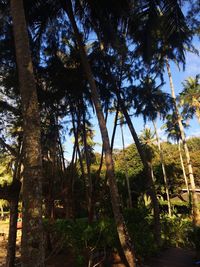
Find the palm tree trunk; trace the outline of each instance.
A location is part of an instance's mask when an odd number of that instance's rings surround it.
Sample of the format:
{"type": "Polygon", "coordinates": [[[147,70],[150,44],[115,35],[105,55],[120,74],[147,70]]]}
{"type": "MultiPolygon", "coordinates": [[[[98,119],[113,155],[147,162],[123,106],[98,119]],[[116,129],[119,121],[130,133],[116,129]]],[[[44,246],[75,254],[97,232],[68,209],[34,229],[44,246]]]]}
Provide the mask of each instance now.
{"type": "MultiPolygon", "coordinates": [[[[104,154],[103,145],[102,148],[100,162],[98,170],[96,174],[96,178],[97,177],[95,182],[94,183],[94,187],[97,183],[97,181],[99,181],[102,168],[103,164],[104,154]]],[[[108,114],[108,110],[107,109],[105,116],[105,123],[107,123],[108,114]]],[[[112,149],[112,141],[111,143],[111,151],[112,149]]]]}
{"type": "Polygon", "coordinates": [[[6,267],[11,267],[15,266],[15,262],[16,246],[17,227],[18,211],[18,199],[16,198],[17,199],[12,199],[10,202],[10,217],[9,230],[9,234],[7,250],[6,267]]]}
{"type": "Polygon", "coordinates": [[[86,190],[87,194],[88,212],[88,217],[89,223],[92,223],[94,215],[94,210],[92,206],[93,206],[92,199],[93,188],[91,174],[90,167],[91,163],[90,160],[90,156],[88,152],[87,134],[86,129],[86,123],[85,112],[83,103],[82,102],[83,114],[83,139],[85,154],[86,163],[87,173],[86,190]]]}
{"type": "Polygon", "coordinates": [[[3,219],[4,215],[4,211],[2,203],[0,201],[0,208],[1,216],[3,219]]]}
{"type": "Polygon", "coordinates": [[[190,199],[190,195],[188,182],[186,174],[184,165],[183,160],[181,149],[181,140],[179,140],[178,143],[179,153],[181,165],[184,179],[187,190],[188,196],[188,200],[190,199]]]}
{"type": "Polygon", "coordinates": [[[16,245],[17,229],[18,209],[18,205],[19,197],[21,186],[20,177],[21,173],[22,153],[23,146],[20,141],[17,156],[16,158],[14,171],[13,178],[13,182],[16,181],[19,183],[19,186],[14,198],[13,198],[9,201],[10,205],[10,213],[9,232],[8,243],[7,248],[6,267],[13,267],[15,262],[16,250],[16,245]]]}
{"type": "Polygon", "coordinates": [[[42,219],[42,168],[41,147],[40,140],[41,136],[40,129],[40,120],[37,95],[30,50],[23,5],[23,0],[11,0],[10,3],[11,13],[13,21],[13,29],[15,44],[16,56],[20,89],[22,105],[23,124],[24,136],[24,163],[23,198],[23,217],[22,240],[22,267],[40,267],[44,266],[44,249],[42,219]]]}
{"type": "Polygon", "coordinates": [[[192,165],[190,157],[190,155],[186,141],[186,139],[183,126],[181,119],[176,103],[176,99],[174,87],[171,73],[170,66],[168,60],[168,58],[166,58],[166,65],[170,83],[171,92],[174,103],[175,112],[177,117],[179,127],[180,131],[184,149],[186,157],[187,164],[188,168],[189,175],[191,188],[192,190],[192,202],[193,218],[193,222],[196,226],[200,225],[200,213],[198,207],[198,198],[197,198],[195,182],[194,178],[192,165]]]}
{"type": "Polygon", "coordinates": [[[125,256],[128,263],[130,267],[135,267],[136,265],[135,260],[135,256],[133,251],[132,242],[128,233],[124,219],[122,214],[121,209],[120,199],[116,182],[115,178],[114,167],[108,133],[101,105],[100,98],[93,75],[87,56],[81,35],[75,21],[71,0],[67,0],[64,8],[68,16],[75,34],[78,45],[82,63],[85,72],[89,83],[91,92],[92,100],[94,104],[99,124],[100,130],[102,137],[103,144],[105,155],[105,160],[108,178],[111,198],[112,206],[120,242],[125,256]]]}
{"type": "Polygon", "coordinates": [[[107,70],[111,77],[115,86],[114,91],[117,97],[119,107],[120,107],[121,111],[123,114],[127,123],[132,136],[139,154],[144,167],[144,169],[147,175],[148,181],[148,189],[149,195],[151,198],[152,203],[154,212],[154,236],[156,241],[159,246],[161,245],[161,233],[160,214],[159,203],[156,194],[154,183],[153,171],[150,163],[147,161],[145,153],[144,153],[141,145],[136,132],[134,128],[133,124],[130,118],[123,100],[120,94],[120,91],[117,84],[115,80],[110,72],[109,67],[107,67],[107,70]]]}
{"type": "Polygon", "coordinates": [[[120,123],[121,133],[122,138],[123,154],[124,161],[125,167],[125,174],[127,186],[128,196],[128,203],[129,208],[132,208],[133,206],[132,202],[131,191],[129,179],[128,174],[127,172],[128,168],[126,161],[125,154],[125,145],[124,138],[123,127],[122,123],[120,123]]]}
{"type": "Polygon", "coordinates": [[[113,131],[111,139],[111,151],[113,151],[115,137],[117,126],[118,117],[119,113],[119,105],[117,105],[115,116],[114,120],[114,124],[113,131]]]}
{"type": "Polygon", "coordinates": [[[160,159],[162,167],[163,176],[165,185],[166,195],[167,195],[168,211],[169,217],[171,217],[172,216],[171,205],[169,193],[169,189],[167,176],[164,162],[164,157],[162,148],[156,125],[156,123],[153,119],[153,123],[155,131],[158,147],[160,154],[160,159]]]}
{"type": "Polygon", "coordinates": [[[139,140],[136,132],[134,128],[133,124],[127,111],[123,100],[122,99],[116,87],[116,93],[121,110],[124,116],[132,136],[139,154],[145,170],[148,180],[148,193],[151,198],[154,214],[154,236],[156,241],[159,246],[161,245],[161,233],[160,214],[159,203],[156,194],[155,186],[154,185],[152,169],[151,165],[147,160],[139,140]]]}

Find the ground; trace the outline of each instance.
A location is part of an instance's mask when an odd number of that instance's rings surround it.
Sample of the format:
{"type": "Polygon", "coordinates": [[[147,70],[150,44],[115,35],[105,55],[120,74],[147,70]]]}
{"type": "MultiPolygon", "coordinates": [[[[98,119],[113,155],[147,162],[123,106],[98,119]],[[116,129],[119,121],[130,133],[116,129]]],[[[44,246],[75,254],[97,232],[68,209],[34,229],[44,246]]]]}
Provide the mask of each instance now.
{"type": "MultiPolygon", "coordinates": [[[[155,257],[150,259],[146,264],[145,266],[154,267],[190,267],[199,266],[195,264],[196,255],[197,256],[195,252],[190,250],[178,248],[170,248],[166,250],[165,250],[155,257]]],[[[199,254],[199,258],[200,260],[200,256],[199,254]]]]}
{"type": "MultiPolygon", "coordinates": [[[[8,234],[9,225],[9,221],[7,220],[5,221],[0,221],[0,267],[4,267],[5,266],[6,254],[6,250],[8,234]]],[[[17,246],[16,244],[17,250],[17,257],[19,257],[20,253],[19,253],[21,234],[21,230],[18,230],[17,233],[17,246]]]]}
{"type": "MultiPolygon", "coordinates": [[[[143,263],[143,267],[191,267],[200,266],[200,264],[194,264],[199,260],[200,262],[200,255],[196,255],[194,251],[178,248],[170,248],[165,250],[164,250],[159,254],[143,263]]],[[[8,226],[8,222],[0,222],[0,267],[5,267],[6,247],[7,242],[8,226]]],[[[73,259],[68,255],[64,254],[60,254],[49,259],[46,263],[46,267],[73,267],[73,259]]],[[[110,267],[125,267],[121,262],[119,257],[115,256],[115,262],[110,267]]],[[[18,248],[17,252],[17,256],[19,256],[19,244],[21,232],[18,229],[18,242],[17,246],[18,248]]]]}

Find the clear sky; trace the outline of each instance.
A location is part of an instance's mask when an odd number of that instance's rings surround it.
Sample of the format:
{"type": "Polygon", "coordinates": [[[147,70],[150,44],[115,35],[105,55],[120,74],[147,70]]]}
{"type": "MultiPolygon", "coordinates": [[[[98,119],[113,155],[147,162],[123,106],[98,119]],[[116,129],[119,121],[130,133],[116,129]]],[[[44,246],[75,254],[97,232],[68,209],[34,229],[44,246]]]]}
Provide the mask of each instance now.
{"type": "MultiPolygon", "coordinates": [[[[186,62],[185,71],[179,69],[174,63],[170,62],[171,69],[175,90],[177,96],[182,90],[182,82],[190,76],[194,77],[196,75],[200,73],[200,57],[194,54],[188,52],[186,55],[186,62]]],[[[187,137],[200,136],[200,126],[195,118],[190,121],[190,125],[189,129],[187,129],[186,133],[187,137]]],[[[96,120],[95,115],[92,121],[94,127],[95,135],[94,140],[97,144],[94,149],[99,152],[101,151],[101,145],[102,143],[97,120],[96,120]]],[[[137,118],[132,116],[132,120],[137,133],[139,134],[144,128],[144,123],[141,117],[137,118]]],[[[72,142],[72,138],[66,137],[65,149],[66,153],[65,152],[66,159],[70,160],[71,156],[73,143],[72,142]]],[[[129,145],[134,142],[130,133],[127,125],[124,125],[125,146],[129,145]]],[[[121,149],[122,147],[121,133],[118,125],[115,139],[114,148],[121,149]]],[[[166,72],[164,76],[165,84],[163,87],[163,91],[171,94],[169,83],[169,78],[166,72]]],[[[112,133],[114,122],[114,114],[113,116],[109,116],[107,125],[110,137],[112,133]]],[[[166,134],[165,136],[164,131],[159,128],[162,126],[163,122],[157,121],[157,125],[159,129],[160,136],[162,140],[166,140],[166,134]]],[[[200,45],[199,40],[195,37],[194,42],[195,48],[200,52],[200,45]]],[[[152,129],[154,129],[150,122],[146,125],[152,129]]]]}

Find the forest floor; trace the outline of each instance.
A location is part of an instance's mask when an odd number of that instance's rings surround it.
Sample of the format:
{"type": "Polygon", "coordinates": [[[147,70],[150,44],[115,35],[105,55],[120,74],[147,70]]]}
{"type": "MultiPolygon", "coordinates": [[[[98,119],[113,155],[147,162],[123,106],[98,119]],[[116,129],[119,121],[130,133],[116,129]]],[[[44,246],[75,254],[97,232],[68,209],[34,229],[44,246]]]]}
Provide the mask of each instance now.
{"type": "MultiPolygon", "coordinates": [[[[179,248],[169,248],[165,250],[164,250],[154,257],[153,257],[148,260],[143,264],[140,265],[143,267],[196,267],[200,266],[200,264],[195,264],[197,261],[196,253],[193,251],[185,249],[179,248]]],[[[53,259],[52,258],[46,266],[51,267],[72,267],[73,263],[72,258],[70,261],[70,257],[66,255],[59,255],[53,259]]],[[[125,265],[121,262],[119,257],[115,254],[114,261],[109,267],[125,267],[125,265]]],[[[199,256],[198,260],[200,261],[200,255],[197,255],[199,256]]]]}
{"type": "MultiPolygon", "coordinates": [[[[193,251],[185,249],[177,248],[169,248],[164,250],[154,257],[153,257],[146,261],[143,265],[145,267],[196,267],[200,266],[200,261],[198,265],[194,263],[200,260],[200,256],[193,251]]],[[[74,259],[68,255],[63,253],[50,258],[46,263],[46,267],[73,267],[74,259]]],[[[8,228],[8,222],[1,222],[0,225],[0,267],[5,267],[6,251],[7,240],[8,228]]],[[[114,262],[109,266],[114,267],[126,267],[122,263],[116,254],[114,257],[114,262]]],[[[17,257],[19,257],[20,240],[21,232],[22,231],[18,230],[17,247],[17,257]]]]}
{"type": "Polygon", "coordinates": [[[197,254],[193,251],[185,249],[179,248],[168,248],[160,253],[154,257],[149,259],[145,264],[145,267],[189,267],[200,266],[200,263],[199,265],[195,264],[197,261],[197,256],[199,256],[198,260],[200,261],[200,255],[195,255],[197,254]]]}
{"type": "MultiPolygon", "coordinates": [[[[5,266],[6,256],[6,251],[8,235],[9,225],[9,220],[5,220],[7,221],[1,221],[0,224],[0,267],[4,267],[5,266]]],[[[20,255],[19,249],[20,251],[20,244],[21,234],[21,230],[17,230],[17,234],[16,251],[16,255],[18,259],[20,255]]]]}

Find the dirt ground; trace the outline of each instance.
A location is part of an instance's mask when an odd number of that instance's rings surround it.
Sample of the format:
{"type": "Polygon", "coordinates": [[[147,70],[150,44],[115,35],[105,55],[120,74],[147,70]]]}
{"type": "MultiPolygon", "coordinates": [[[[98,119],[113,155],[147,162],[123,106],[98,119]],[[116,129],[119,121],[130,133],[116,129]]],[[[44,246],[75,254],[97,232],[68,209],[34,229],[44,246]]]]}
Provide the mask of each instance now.
{"type": "Polygon", "coordinates": [[[4,266],[5,260],[5,255],[6,257],[5,251],[6,253],[6,248],[8,233],[8,229],[9,225],[8,221],[2,221],[4,222],[0,222],[0,266],[4,266]]]}
{"type": "MultiPolygon", "coordinates": [[[[8,235],[9,224],[9,220],[5,220],[7,221],[1,221],[0,224],[0,267],[4,267],[5,266],[6,256],[6,250],[8,235]]],[[[19,258],[20,254],[20,244],[21,234],[21,230],[17,230],[17,240],[16,249],[17,247],[16,254],[17,258],[19,258]]]]}
{"type": "Polygon", "coordinates": [[[198,256],[200,261],[200,255],[195,255],[197,254],[193,251],[185,249],[177,248],[170,248],[166,250],[160,253],[160,254],[146,262],[145,266],[148,267],[189,267],[200,266],[200,264],[198,265],[194,263],[197,262],[198,256]]]}

